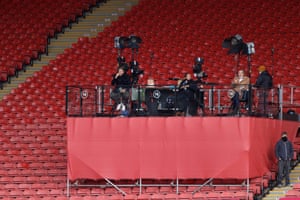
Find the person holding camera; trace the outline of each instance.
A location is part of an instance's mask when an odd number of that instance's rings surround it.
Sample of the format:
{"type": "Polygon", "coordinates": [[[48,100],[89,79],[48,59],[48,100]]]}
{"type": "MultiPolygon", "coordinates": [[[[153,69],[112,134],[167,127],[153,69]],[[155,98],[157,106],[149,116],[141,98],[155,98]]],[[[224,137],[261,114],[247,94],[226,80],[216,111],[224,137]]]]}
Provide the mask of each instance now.
{"type": "Polygon", "coordinates": [[[136,60],[132,60],[130,63],[131,75],[132,80],[131,81],[133,86],[137,85],[140,77],[142,77],[144,73],[144,70],[143,70],[139,68],[139,64],[136,60]]]}
{"type": "Polygon", "coordinates": [[[207,83],[206,82],[202,80],[208,77],[208,75],[202,70],[202,66],[204,63],[204,59],[199,57],[198,57],[194,59],[193,73],[195,78],[196,76],[197,80],[197,84],[200,84],[200,90],[199,88],[196,92],[196,97],[198,106],[200,107],[202,111],[202,115],[206,114],[205,113],[204,96],[204,94],[203,85],[207,83]]]}
{"type": "Polygon", "coordinates": [[[195,98],[195,94],[197,90],[197,82],[193,80],[192,81],[192,77],[190,73],[185,73],[184,77],[179,83],[178,90],[179,88],[178,99],[178,103],[180,107],[181,107],[183,111],[185,116],[195,116],[197,113],[197,102],[195,98]]]}

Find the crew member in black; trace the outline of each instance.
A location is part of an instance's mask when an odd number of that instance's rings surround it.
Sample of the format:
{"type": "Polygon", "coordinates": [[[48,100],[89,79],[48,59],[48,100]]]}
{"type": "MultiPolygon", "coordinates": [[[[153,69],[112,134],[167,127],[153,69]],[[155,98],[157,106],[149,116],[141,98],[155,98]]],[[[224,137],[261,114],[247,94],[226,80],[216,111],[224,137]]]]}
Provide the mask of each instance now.
{"type": "Polygon", "coordinates": [[[281,139],[276,143],[275,150],[275,154],[278,161],[278,175],[277,180],[279,188],[281,185],[282,187],[282,183],[284,176],[285,178],[285,185],[288,186],[290,185],[290,176],[289,178],[291,159],[292,161],[293,155],[293,147],[292,143],[288,140],[287,132],[283,132],[281,136],[281,139]]]}
{"type": "Polygon", "coordinates": [[[197,106],[198,106],[195,95],[196,95],[197,87],[197,82],[193,80],[191,74],[187,73],[186,73],[184,77],[179,83],[178,90],[179,88],[178,97],[178,103],[180,107],[181,107],[183,111],[185,116],[193,116],[197,115],[197,106]]]}
{"type": "Polygon", "coordinates": [[[262,65],[258,67],[259,75],[254,86],[255,87],[257,88],[258,96],[258,105],[257,112],[260,114],[265,114],[263,115],[269,114],[268,99],[269,94],[270,90],[273,86],[273,81],[272,77],[266,69],[266,67],[262,65]]]}

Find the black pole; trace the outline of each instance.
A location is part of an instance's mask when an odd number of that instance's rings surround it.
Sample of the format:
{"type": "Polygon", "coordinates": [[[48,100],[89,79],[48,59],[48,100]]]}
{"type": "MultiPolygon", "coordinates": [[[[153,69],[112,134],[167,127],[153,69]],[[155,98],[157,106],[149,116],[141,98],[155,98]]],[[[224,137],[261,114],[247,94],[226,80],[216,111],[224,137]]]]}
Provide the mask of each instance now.
{"type": "Polygon", "coordinates": [[[83,104],[82,93],[82,89],[80,86],[80,95],[79,93],[80,97],[80,116],[83,116],[83,110],[82,106],[83,104]]]}
{"type": "Polygon", "coordinates": [[[137,108],[138,114],[141,110],[141,98],[140,91],[141,93],[140,89],[140,85],[137,86],[138,92],[138,103],[137,108]]]}
{"type": "Polygon", "coordinates": [[[272,78],[274,75],[274,65],[275,61],[274,56],[275,49],[273,46],[271,50],[272,60],[272,67],[271,65],[272,71],[272,78]]]}
{"type": "Polygon", "coordinates": [[[65,108],[66,116],[68,116],[69,115],[68,110],[68,86],[66,86],[66,103],[65,108]]]}
{"type": "Polygon", "coordinates": [[[154,54],[152,51],[150,54],[150,76],[152,76],[152,69],[153,71],[152,67],[153,57],[154,59],[154,54]]]}
{"type": "Polygon", "coordinates": [[[252,113],[252,91],[251,76],[252,73],[251,68],[251,54],[248,54],[248,60],[247,58],[248,64],[248,68],[249,78],[248,95],[248,115],[251,115],[252,113]]]}
{"type": "Polygon", "coordinates": [[[103,84],[101,87],[101,113],[104,113],[104,93],[105,87],[103,84]]]}

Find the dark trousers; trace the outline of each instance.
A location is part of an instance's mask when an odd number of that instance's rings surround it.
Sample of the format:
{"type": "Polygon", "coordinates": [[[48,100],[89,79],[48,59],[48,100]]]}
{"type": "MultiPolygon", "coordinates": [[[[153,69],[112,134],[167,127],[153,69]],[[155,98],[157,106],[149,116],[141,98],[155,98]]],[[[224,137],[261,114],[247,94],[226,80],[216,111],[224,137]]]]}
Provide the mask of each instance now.
{"type": "Polygon", "coordinates": [[[232,100],[232,114],[237,114],[239,110],[240,102],[239,97],[239,93],[235,92],[234,95],[231,100],[232,100]]]}
{"type": "Polygon", "coordinates": [[[111,93],[110,95],[111,99],[115,101],[116,104],[122,103],[127,104],[128,102],[129,96],[129,92],[127,90],[124,92],[120,92],[119,89],[114,89],[111,93]]]}
{"type": "Polygon", "coordinates": [[[264,115],[268,114],[269,110],[268,103],[269,90],[264,89],[260,89],[259,91],[258,89],[258,103],[257,112],[260,114],[264,114],[264,115]]]}
{"type": "Polygon", "coordinates": [[[278,184],[282,184],[282,181],[285,176],[285,182],[286,184],[290,184],[290,180],[289,176],[290,170],[290,160],[279,160],[278,163],[278,174],[277,181],[278,179],[278,184]]]}

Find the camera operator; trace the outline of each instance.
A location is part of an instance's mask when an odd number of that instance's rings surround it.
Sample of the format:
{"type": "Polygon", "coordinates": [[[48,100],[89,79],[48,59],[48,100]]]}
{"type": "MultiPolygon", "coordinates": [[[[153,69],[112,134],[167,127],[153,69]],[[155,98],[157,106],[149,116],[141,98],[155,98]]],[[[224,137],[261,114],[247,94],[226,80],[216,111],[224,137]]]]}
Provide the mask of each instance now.
{"type": "MultiPolygon", "coordinates": [[[[145,90],[140,88],[141,87],[137,86],[140,76],[142,76],[144,72],[144,70],[142,70],[139,68],[139,64],[136,60],[132,60],[130,63],[131,81],[132,86],[134,87],[133,90],[137,91],[136,96],[134,97],[132,96],[133,99],[136,99],[132,101],[132,110],[139,112],[143,110],[142,107],[142,102],[144,98],[143,98],[145,95],[145,90]]],[[[141,114],[140,112],[139,114],[141,114]]]]}
{"type": "Polygon", "coordinates": [[[178,89],[179,89],[178,97],[177,98],[179,107],[183,110],[185,116],[195,116],[197,113],[197,103],[195,93],[196,95],[197,87],[197,81],[192,80],[192,77],[190,73],[186,73],[184,77],[179,83],[178,89]]]}
{"type": "MultiPolygon", "coordinates": [[[[208,77],[208,75],[202,70],[202,66],[204,63],[204,59],[199,57],[197,57],[196,59],[195,57],[193,69],[194,77],[198,78],[197,79],[196,83],[201,84],[200,87],[203,88],[203,85],[201,85],[206,83],[203,80],[203,79],[208,77]]],[[[201,108],[203,115],[205,110],[204,101],[204,91],[201,89],[200,90],[198,89],[196,92],[196,98],[200,108],[201,108]]]]}
{"type": "Polygon", "coordinates": [[[132,85],[136,85],[138,83],[139,79],[140,76],[144,74],[144,70],[141,70],[139,67],[139,63],[135,60],[134,60],[130,62],[131,76],[132,80],[131,81],[132,85]]]}

